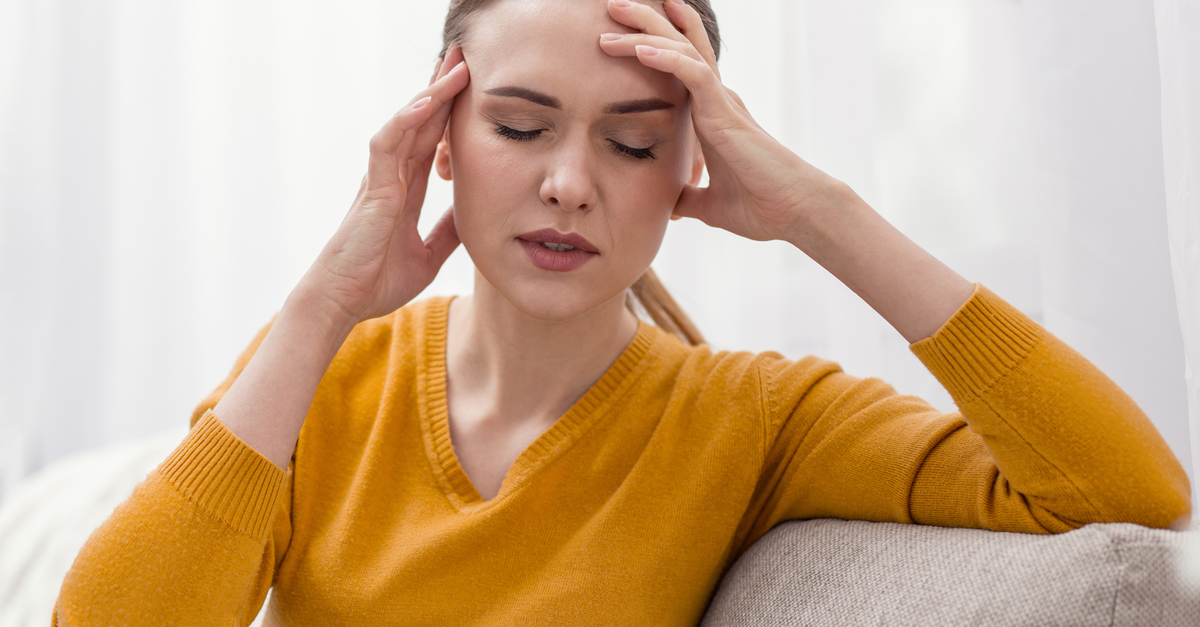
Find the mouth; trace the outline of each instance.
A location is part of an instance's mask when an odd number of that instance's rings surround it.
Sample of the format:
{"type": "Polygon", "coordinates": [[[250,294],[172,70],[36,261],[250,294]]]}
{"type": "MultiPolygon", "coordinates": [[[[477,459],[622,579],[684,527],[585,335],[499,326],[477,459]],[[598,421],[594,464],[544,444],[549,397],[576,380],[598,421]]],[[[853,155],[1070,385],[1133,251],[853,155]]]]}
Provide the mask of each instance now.
{"type": "Polygon", "coordinates": [[[562,234],[550,228],[519,235],[516,239],[526,253],[533,265],[543,270],[567,272],[580,267],[599,255],[598,249],[585,238],[576,234],[562,234]]]}
{"type": "Polygon", "coordinates": [[[552,229],[544,229],[517,236],[520,240],[539,245],[548,250],[556,252],[569,252],[573,250],[578,250],[588,253],[599,254],[597,249],[585,237],[572,233],[564,234],[552,229]]]}

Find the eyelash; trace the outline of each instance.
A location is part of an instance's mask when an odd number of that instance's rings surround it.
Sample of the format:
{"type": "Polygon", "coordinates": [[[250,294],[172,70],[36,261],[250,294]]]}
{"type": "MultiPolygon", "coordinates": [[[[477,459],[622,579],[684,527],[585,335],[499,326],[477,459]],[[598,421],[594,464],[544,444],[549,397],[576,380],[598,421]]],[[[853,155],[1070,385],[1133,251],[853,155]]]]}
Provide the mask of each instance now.
{"type": "Polygon", "coordinates": [[[532,131],[521,131],[502,125],[497,124],[496,131],[499,135],[516,141],[531,141],[536,138],[542,133],[544,129],[540,129],[532,131]]]}
{"type": "Polygon", "coordinates": [[[650,159],[652,160],[656,158],[653,152],[648,148],[641,149],[629,147],[611,140],[609,141],[617,152],[640,160],[643,159],[650,159]]]}
{"type": "MultiPolygon", "coordinates": [[[[537,138],[545,129],[541,129],[530,131],[520,131],[497,123],[496,128],[497,135],[519,142],[531,141],[537,138]]],[[[609,142],[618,153],[640,160],[647,159],[655,159],[656,157],[650,148],[634,148],[621,144],[610,139],[609,142]]]]}

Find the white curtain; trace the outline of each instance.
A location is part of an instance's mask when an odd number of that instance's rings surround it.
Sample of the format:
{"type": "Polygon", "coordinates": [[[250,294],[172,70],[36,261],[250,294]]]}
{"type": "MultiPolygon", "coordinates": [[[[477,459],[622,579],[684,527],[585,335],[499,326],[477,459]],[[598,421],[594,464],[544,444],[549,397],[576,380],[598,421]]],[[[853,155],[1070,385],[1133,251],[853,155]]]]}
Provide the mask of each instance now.
{"type": "MultiPolygon", "coordinates": [[[[1194,494],[1200,494],[1200,393],[1200,259],[1200,0],[1155,0],[1159,62],[1161,70],[1162,126],[1169,248],[1186,360],[1186,383],[1191,429],[1192,473],[1194,494]]],[[[1194,508],[1200,509],[1200,498],[1193,497],[1194,508]]],[[[1200,510],[1194,515],[1200,519],[1200,510]]]]}
{"type": "MultiPolygon", "coordinates": [[[[350,0],[338,3],[259,0],[0,0],[0,489],[62,455],[175,427],[220,379],[255,331],[267,321],[341,219],[365,166],[367,141],[386,117],[425,84],[438,48],[445,2],[350,0]]],[[[1196,120],[1195,1],[893,0],[714,0],[725,43],[721,71],[765,128],[808,160],[849,183],[908,235],[972,279],[983,282],[1093,359],[1136,398],[1189,468],[1200,443],[1190,446],[1180,320],[1197,320],[1196,120]]],[[[716,347],[830,356],[854,374],[881,377],[950,411],[952,403],[887,324],[810,260],[782,243],[756,244],[685,221],[673,224],[655,267],[716,347]]],[[[460,250],[427,292],[460,294],[471,290],[471,262],[460,250]]],[[[449,203],[450,186],[435,180],[426,203],[431,220],[449,203]]],[[[1187,330],[1195,366],[1200,333],[1187,330]]]]}
{"type": "Polygon", "coordinates": [[[1078,349],[1126,389],[1156,423],[1187,469],[1192,467],[1184,375],[1185,361],[1168,248],[1166,194],[1163,182],[1163,132],[1160,103],[1160,73],[1153,3],[1136,0],[1040,0],[1024,2],[1032,114],[1035,207],[1039,213],[1045,325],[1078,349]]]}

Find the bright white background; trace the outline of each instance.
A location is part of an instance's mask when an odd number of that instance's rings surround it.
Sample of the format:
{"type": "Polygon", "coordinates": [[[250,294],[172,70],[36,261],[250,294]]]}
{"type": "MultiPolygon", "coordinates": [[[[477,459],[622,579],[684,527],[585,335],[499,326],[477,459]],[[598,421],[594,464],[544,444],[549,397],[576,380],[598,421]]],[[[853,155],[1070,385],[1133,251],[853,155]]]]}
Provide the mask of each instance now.
{"type": "MultiPolygon", "coordinates": [[[[342,218],[365,167],[367,141],[383,121],[426,83],[438,50],[445,3],[404,0],[0,0],[0,498],[20,478],[66,454],[186,425],[192,406],[224,377],[237,354],[275,311],[342,218]]],[[[1189,470],[1200,439],[1194,422],[1190,446],[1183,332],[1188,333],[1192,366],[1200,367],[1200,48],[1200,11],[1195,0],[714,0],[725,43],[721,71],[766,129],[809,161],[846,181],[903,231],[973,280],[983,282],[1076,347],[1122,385],[1149,414],[1189,470]]],[[[747,242],[696,223],[673,224],[655,267],[716,347],[833,357],[853,374],[879,376],[950,411],[953,404],[888,325],[815,264],[787,245],[747,242]]],[[[469,293],[473,269],[460,249],[427,293],[469,293]]],[[[433,220],[449,202],[450,185],[434,181],[424,216],[433,220]]]]}

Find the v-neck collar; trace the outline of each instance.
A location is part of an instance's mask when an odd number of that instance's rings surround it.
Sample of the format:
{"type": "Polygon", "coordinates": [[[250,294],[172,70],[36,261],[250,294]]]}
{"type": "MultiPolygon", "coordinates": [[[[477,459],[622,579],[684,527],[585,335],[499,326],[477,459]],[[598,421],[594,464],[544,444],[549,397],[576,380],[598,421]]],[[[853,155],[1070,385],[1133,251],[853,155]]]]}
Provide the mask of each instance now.
{"type": "Polygon", "coordinates": [[[634,338],[597,382],[548,429],[522,451],[507,472],[497,496],[484,501],[458,462],[450,436],[446,390],[446,339],[450,298],[441,297],[428,300],[422,339],[423,348],[418,357],[418,407],[426,451],[439,487],[455,507],[466,514],[480,510],[504,501],[540,468],[566,450],[602,416],[639,376],[645,365],[645,359],[656,337],[656,328],[641,321],[634,338]]]}

